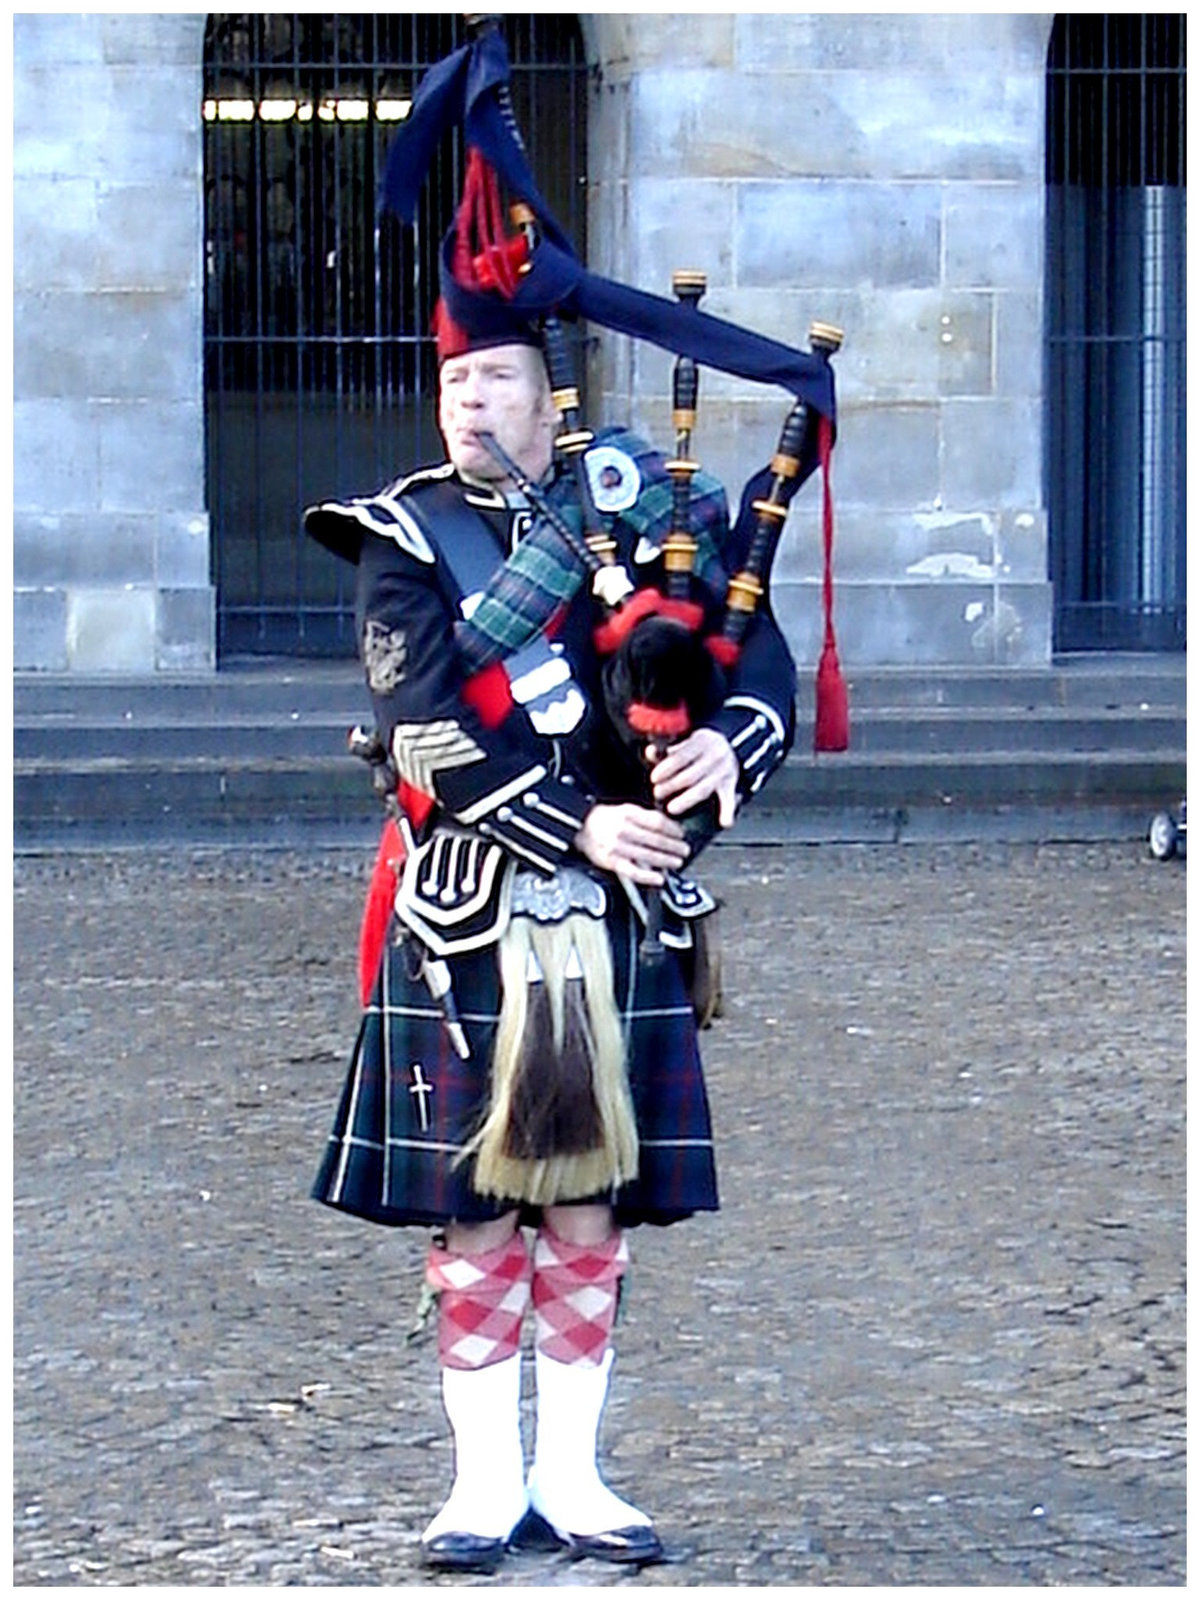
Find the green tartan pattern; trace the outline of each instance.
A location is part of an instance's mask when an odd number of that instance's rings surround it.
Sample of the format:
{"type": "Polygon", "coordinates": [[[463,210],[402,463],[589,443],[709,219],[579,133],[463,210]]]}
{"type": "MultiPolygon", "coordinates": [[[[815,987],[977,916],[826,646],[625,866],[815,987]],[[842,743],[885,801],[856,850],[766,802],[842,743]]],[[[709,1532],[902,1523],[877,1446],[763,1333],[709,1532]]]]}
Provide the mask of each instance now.
{"type": "MultiPolygon", "coordinates": [[[[538,517],[526,537],[488,585],[470,620],[456,626],[456,642],[470,670],[478,670],[515,652],[545,628],[560,607],[572,601],[586,573],[557,530],[546,519],[538,517]]],[[[660,544],[671,527],[674,486],[665,471],[663,454],[627,430],[609,429],[597,441],[614,445],[634,458],[643,484],[635,503],[616,518],[636,537],[660,544]]],[[[730,530],[724,485],[702,470],[693,476],[691,502],[691,530],[698,546],[694,569],[698,579],[716,594],[723,595],[726,575],[719,548],[730,530]]],[[[569,478],[564,473],[550,492],[551,503],[576,534],[582,534],[582,516],[569,478]]]]}

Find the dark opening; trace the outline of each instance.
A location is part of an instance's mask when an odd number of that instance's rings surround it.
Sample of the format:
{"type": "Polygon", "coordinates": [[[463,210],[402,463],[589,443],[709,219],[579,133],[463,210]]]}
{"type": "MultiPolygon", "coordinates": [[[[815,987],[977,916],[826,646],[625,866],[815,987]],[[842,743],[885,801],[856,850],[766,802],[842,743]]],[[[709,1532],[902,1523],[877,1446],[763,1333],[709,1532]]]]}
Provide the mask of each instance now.
{"type": "Polygon", "coordinates": [[[1058,16],[1050,45],[1047,93],[1047,382],[1046,481],[1051,572],[1055,593],[1055,647],[1059,650],[1180,650],[1186,648],[1185,371],[1186,275],[1185,224],[1185,17],[1181,15],[1058,16]]]}
{"type": "MultiPolygon", "coordinates": [[[[414,230],[377,215],[375,199],[388,148],[420,77],[464,39],[461,15],[210,14],[206,27],[204,108],[206,469],[218,600],[219,653],[353,655],[352,593],[340,564],[301,534],[302,507],[326,496],[366,492],[441,453],[433,418],[435,359],[429,326],[437,291],[436,253],[461,191],[462,155],[457,134],[440,149],[414,230]]],[[[586,99],[581,37],[573,16],[507,16],[514,107],[547,201],[584,253],[586,99]]]]}

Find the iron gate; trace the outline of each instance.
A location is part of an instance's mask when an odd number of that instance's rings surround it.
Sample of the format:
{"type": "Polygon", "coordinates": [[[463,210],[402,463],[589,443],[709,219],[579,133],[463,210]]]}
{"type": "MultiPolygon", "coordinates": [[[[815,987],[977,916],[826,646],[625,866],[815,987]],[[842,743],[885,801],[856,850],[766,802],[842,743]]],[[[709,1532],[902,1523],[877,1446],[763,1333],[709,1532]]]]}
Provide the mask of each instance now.
{"type": "Polygon", "coordinates": [[[1047,375],[1046,481],[1051,569],[1055,593],[1055,647],[1060,650],[1170,650],[1186,648],[1185,451],[1186,380],[1185,123],[1185,19],[1183,15],[1058,16],[1054,25],[1047,69],[1047,375]]]}
{"type": "MultiPolygon", "coordinates": [[[[376,214],[375,197],[390,141],[425,70],[463,41],[461,15],[212,14],[206,24],[204,119],[206,472],[213,536],[220,654],[353,655],[353,592],[339,563],[301,534],[302,507],[322,497],[368,490],[441,452],[432,417],[437,365],[429,329],[437,291],[437,249],[460,194],[462,161],[457,135],[438,155],[412,231],[376,214]]],[[[581,39],[573,17],[513,14],[504,23],[513,69],[512,100],[546,199],[583,254],[586,101],[581,39]]]]}

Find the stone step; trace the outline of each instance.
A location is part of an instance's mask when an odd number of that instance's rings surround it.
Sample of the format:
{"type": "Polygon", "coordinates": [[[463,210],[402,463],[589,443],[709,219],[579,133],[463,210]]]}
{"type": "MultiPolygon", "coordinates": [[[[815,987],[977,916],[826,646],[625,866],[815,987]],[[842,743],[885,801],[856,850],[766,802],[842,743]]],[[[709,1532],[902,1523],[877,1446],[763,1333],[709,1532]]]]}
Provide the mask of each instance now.
{"type": "MultiPolygon", "coordinates": [[[[118,678],[22,673],[14,679],[14,718],[17,728],[38,722],[72,726],[91,721],[199,722],[260,717],[279,722],[315,716],[361,720],[367,705],[361,671],[355,663],[263,660],[237,663],[215,674],[118,678]]],[[[877,710],[985,708],[1087,710],[1184,709],[1186,705],[1186,659],[1183,655],[1121,656],[1069,656],[1044,669],[918,667],[845,669],[853,720],[877,710]]],[[[814,672],[801,668],[796,699],[802,713],[811,713],[814,700],[814,672]]]]}
{"type": "MultiPolygon", "coordinates": [[[[738,826],[741,838],[836,840],[909,837],[1143,838],[1151,815],[1178,802],[1186,787],[1186,664],[1182,657],[1084,658],[1042,671],[883,669],[850,674],[852,748],[843,754],[811,754],[812,674],[800,675],[797,746],[783,770],[738,826]]],[[[18,849],[134,843],[148,839],[271,843],[315,837],[366,839],[378,831],[380,812],[365,770],[345,749],[348,728],[369,716],[368,699],[355,663],[262,663],[197,679],[87,680],[17,677],[14,694],[14,839],[18,849]]]]}
{"type": "MultiPolygon", "coordinates": [[[[1186,712],[1158,707],[1074,711],[1058,707],[943,707],[859,708],[852,719],[852,748],[858,754],[960,754],[1002,751],[1085,753],[1115,749],[1142,750],[1185,748],[1186,712]]],[[[21,719],[13,727],[13,752],[16,760],[69,761],[109,758],[151,762],[201,756],[243,759],[338,756],[346,751],[348,731],[356,719],[348,702],[339,716],[324,711],[290,711],[284,720],[266,713],[167,717],[156,715],[21,719]]],[[[810,738],[810,719],[801,706],[798,744],[810,738]]],[[[368,709],[361,706],[358,722],[368,709]]]]}
{"type": "MultiPolygon", "coordinates": [[[[1174,806],[1186,790],[1186,757],[1176,750],[1073,755],[958,754],[914,760],[904,755],[793,755],[739,825],[738,836],[748,841],[841,840],[887,836],[970,837],[1142,838],[1154,812],[1174,806]]],[[[204,757],[148,763],[102,758],[63,763],[25,760],[14,764],[15,843],[24,849],[169,840],[288,843],[305,836],[367,838],[377,832],[382,815],[363,767],[347,756],[242,760],[204,757]]]]}

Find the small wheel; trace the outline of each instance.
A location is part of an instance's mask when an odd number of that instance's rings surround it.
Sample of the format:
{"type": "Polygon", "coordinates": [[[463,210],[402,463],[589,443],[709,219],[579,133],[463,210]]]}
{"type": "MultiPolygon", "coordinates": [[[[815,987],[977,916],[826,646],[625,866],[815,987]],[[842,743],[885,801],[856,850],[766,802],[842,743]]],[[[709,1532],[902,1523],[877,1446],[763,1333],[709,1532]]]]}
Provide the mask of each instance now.
{"type": "Polygon", "coordinates": [[[1148,839],[1151,855],[1158,860],[1168,860],[1175,852],[1178,838],[1176,825],[1168,813],[1160,813],[1154,817],[1150,825],[1148,839]]]}

